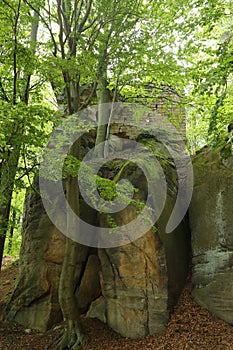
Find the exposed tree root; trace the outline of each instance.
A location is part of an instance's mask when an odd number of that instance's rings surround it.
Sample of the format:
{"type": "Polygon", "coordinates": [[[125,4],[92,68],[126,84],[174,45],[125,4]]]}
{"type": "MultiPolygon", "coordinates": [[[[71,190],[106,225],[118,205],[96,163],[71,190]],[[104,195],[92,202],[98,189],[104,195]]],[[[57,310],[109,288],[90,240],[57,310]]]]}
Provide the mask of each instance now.
{"type": "Polygon", "coordinates": [[[88,340],[86,336],[83,332],[82,328],[79,322],[69,321],[67,323],[67,327],[66,327],[62,336],[56,348],[56,350],[64,350],[69,349],[76,350],[80,350],[82,349],[82,345],[87,343],[87,339],[88,340]]]}

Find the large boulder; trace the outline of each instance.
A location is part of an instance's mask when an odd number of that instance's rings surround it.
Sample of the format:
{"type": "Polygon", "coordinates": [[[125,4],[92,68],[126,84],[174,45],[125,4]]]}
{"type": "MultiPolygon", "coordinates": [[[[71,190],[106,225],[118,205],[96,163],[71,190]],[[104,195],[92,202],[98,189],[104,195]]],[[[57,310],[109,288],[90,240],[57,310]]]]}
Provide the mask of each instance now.
{"type": "MultiPolygon", "coordinates": [[[[189,231],[184,220],[172,233],[167,234],[165,229],[176,200],[177,188],[177,181],[176,172],[170,161],[166,160],[167,152],[160,142],[156,141],[155,137],[150,135],[144,135],[139,139],[140,143],[145,136],[146,143],[156,155],[162,153],[161,159],[164,166],[163,170],[168,184],[168,189],[165,195],[166,201],[162,215],[153,227],[148,229],[144,235],[137,239],[132,239],[130,244],[122,245],[115,248],[92,248],[80,245],[77,260],[76,274],[74,284],[76,288],[77,303],[81,312],[85,312],[89,309],[88,316],[96,317],[105,322],[116,331],[127,338],[139,338],[162,331],[166,325],[170,315],[184,286],[188,270],[190,248],[189,231]]],[[[6,320],[18,322],[28,328],[38,329],[43,331],[49,328],[62,317],[58,300],[58,286],[64,254],[65,238],[50,221],[43,207],[41,199],[37,193],[31,192],[27,196],[23,226],[23,237],[20,260],[20,274],[10,302],[7,307],[5,315],[6,320]]],[[[151,195],[148,190],[148,182],[140,167],[135,167],[135,163],[118,160],[112,162],[112,168],[100,169],[112,178],[121,174],[118,180],[125,178],[132,182],[137,189],[135,200],[146,201],[146,197],[151,195]],[[128,165],[122,167],[120,161],[128,165]]],[[[106,226],[106,216],[102,215],[97,219],[96,214],[80,197],[80,211],[82,219],[95,226],[106,226]]],[[[134,204],[130,204],[125,209],[113,215],[118,228],[132,220],[138,215],[138,209],[134,204]]],[[[61,209],[57,220],[66,220],[61,209]]],[[[158,171],[151,165],[152,159],[149,163],[149,171],[158,171]]],[[[160,189],[153,200],[156,205],[160,189]]],[[[36,182],[33,187],[39,187],[36,182]]],[[[57,207],[62,208],[62,203],[57,207]]]]}
{"type": "Polygon", "coordinates": [[[189,212],[190,216],[190,223],[192,238],[193,262],[193,297],[200,305],[208,310],[221,319],[233,325],[233,155],[226,156],[223,152],[214,152],[206,148],[194,158],[193,162],[195,181],[193,196],[189,212]]]}

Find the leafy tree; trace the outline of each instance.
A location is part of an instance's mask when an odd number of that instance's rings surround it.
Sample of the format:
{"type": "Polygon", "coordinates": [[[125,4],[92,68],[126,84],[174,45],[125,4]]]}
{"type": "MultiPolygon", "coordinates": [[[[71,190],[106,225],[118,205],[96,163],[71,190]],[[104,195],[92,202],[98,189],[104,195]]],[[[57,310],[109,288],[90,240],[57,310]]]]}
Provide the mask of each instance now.
{"type": "MultiPolygon", "coordinates": [[[[96,144],[103,142],[108,135],[108,126],[111,114],[110,110],[104,107],[103,103],[109,103],[120,90],[126,97],[133,96],[133,91],[137,90],[136,94],[146,95],[145,85],[153,81],[158,87],[165,85],[175,86],[179,92],[183,89],[185,80],[182,65],[176,58],[177,35],[182,31],[182,36],[187,35],[194,26],[191,14],[193,3],[182,1],[175,2],[169,1],[162,3],[158,1],[100,1],[59,0],[55,2],[48,2],[40,7],[40,11],[37,10],[36,1],[25,0],[29,7],[36,12],[44,28],[46,40],[41,44],[44,52],[40,58],[43,63],[40,72],[51,84],[58,104],[63,112],[64,116],[76,113],[91,102],[99,101],[98,118],[103,127],[98,127],[97,132],[96,144]],[[183,22],[183,18],[187,11],[190,15],[189,24],[183,22]],[[89,93],[84,96],[81,89],[86,85],[89,93]]],[[[85,341],[74,296],[73,276],[78,252],[78,245],[67,237],[65,256],[60,280],[59,299],[66,326],[64,334],[57,347],[61,350],[66,348],[79,349],[81,344],[85,341]]],[[[74,211],[78,214],[79,210],[77,181],[74,176],[68,175],[66,182],[67,200],[74,211]]],[[[79,149],[73,146],[69,153],[71,157],[79,157],[79,149]]],[[[70,231],[77,229],[68,217],[66,228],[70,231]]],[[[100,149],[100,156],[104,156],[104,148],[100,149]]]]}
{"type": "Polygon", "coordinates": [[[36,42],[38,26],[37,14],[28,14],[28,9],[21,0],[15,1],[11,1],[1,0],[0,19],[1,17],[0,36],[1,40],[0,53],[0,121],[1,125],[0,140],[0,266],[1,263],[8,226],[11,208],[12,195],[15,185],[21,185],[20,180],[23,176],[22,172],[28,175],[30,170],[34,168],[35,156],[35,149],[43,144],[46,135],[44,131],[45,122],[50,119],[50,112],[48,107],[44,104],[38,105],[38,97],[40,82],[31,79],[37,63],[36,50],[36,42]]]}
{"type": "MultiPolygon", "coordinates": [[[[190,114],[193,127],[200,133],[203,125],[208,125],[207,131],[203,138],[203,142],[217,130],[220,112],[226,114],[231,103],[230,90],[228,86],[232,71],[232,41],[229,35],[224,39],[219,47],[211,49],[207,39],[210,33],[216,41],[218,26],[213,25],[213,20],[219,24],[223,20],[226,8],[231,11],[231,3],[223,4],[221,0],[209,1],[180,1],[114,0],[59,0],[55,1],[29,0],[1,0],[2,6],[0,12],[1,22],[0,33],[1,41],[0,54],[1,72],[0,76],[1,118],[2,130],[0,136],[1,155],[0,174],[1,193],[0,218],[1,231],[0,248],[2,252],[7,229],[14,186],[19,185],[24,174],[34,167],[38,148],[42,146],[48,130],[47,121],[51,118],[42,90],[46,86],[50,94],[54,94],[57,107],[62,113],[63,118],[77,113],[91,103],[99,102],[98,117],[101,125],[97,129],[96,144],[103,144],[99,156],[104,157],[104,145],[103,141],[107,138],[111,115],[111,108],[104,108],[104,103],[108,103],[116,98],[118,93],[126,99],[142,98],[150,101],[156,91],[158,97],[163,85],[174,86],[178,94],[182,93],[188,82],[194,87],[191,97],[194,112],[190,114]],[[146,87],[151,81],[155,84],[150,94],[146,87]],[[202,62],[195,64],[201,49],[202,62]],[[208,117],[202,117],[208,110],[208,117]],[[203,57],[206,61],[203,69],[203,57]],[[203,46],[203,40],[208,44],[203,46]],[[209,111],[212,107],[212,115],[209,111]]],[[[74,296],[73,283],[75,264],[79,247],[76,243],[67,238],[65,256],[60,280],[59,299],[66,326],[65,332],[57,347],[61,350],[66,348],[79,349],[81,344],[85,341],[74,296]]],[[[75,212],[79,214],[79,191],[74,173],[67,173],[66,186],[67,200],[75,212]]],[[[78,144],[70,149],[69,156],[80,158],[78,144]]],[[[69,217],[67,223],[68,231],[76,230],[69,217]]],[[[193,142],[195,150],[199,141],[194,138],[193,142]]]]}
{"type": "Polygon", "coordinates": [[[192,135],[192,147],[194,152],[205,144],[209,144],[216,148],[227,146],[226,137],[227,139],[227,125],[233,120],[232,107],[232,91],[233,87],[232,83],[233,61],[232,13],[233,9],[231,0],[224,2],[217,0],[213,4],[209,4],[209,7],[215,6],[208,13],[206,9],[202,9],[203,26],[198,31],[194,40],[197,44],[198,50],[193,50],[191,56],[193,63],[191,70],[191,107],[188,113],[189,130],[192,135]]]}

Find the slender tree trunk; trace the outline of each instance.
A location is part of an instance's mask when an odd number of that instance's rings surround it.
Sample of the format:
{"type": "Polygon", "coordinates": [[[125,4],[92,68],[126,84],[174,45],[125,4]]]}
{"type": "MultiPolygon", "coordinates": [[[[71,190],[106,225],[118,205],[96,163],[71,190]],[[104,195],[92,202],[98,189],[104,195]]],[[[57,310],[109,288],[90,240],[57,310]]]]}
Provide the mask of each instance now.
{"type": "MultiPolygon", "coordinates": [[[[32,53],[35,54],[36,50],[36,46],[37,38],[39,23],[39,10],[37,11],[34,10],[32,26],[31,25],[30,45],[32,53]]],[[[21,100],[27,105],[28,105],[29,99],[29,93],[31,78],[32,74],[28,74],[28,75],[26,78],[25,76],[26,84],[24,91],[24,96],[22,96],[21,100]]]]}
{"type": "Polygon", "coordinates": [[[12,212],[12,221],[9,229],[9,233],[8,244],[7,254],[10,255],[12,251],[13,241],[14,234],[14,230],[16,222],[16,209],[14,208],[12,212]]]}
{"type": "Polygon", "coordinates": [[[1,270],[5,241],[7,233],[10,214],[11,205],[13,189],[17,170],[20,153],[20,146],[17,146],[12,153],[8,153],[8,157],[5,157],[5,161],[1,168],[0,181],[0,196],[2,196],[0,207],[0,268],[1,270]]]}
{"type": "Polygon", "coordinates": [[[0,209],[0,231],[0,270],[2,265],[2,260],[4,251],[5,241],[8,227],[8,223],[9,219],[10,211],[11,197],[5,204],[5,206],[2,205],[0,209]]]}
{"type": "Polygon", "coordinates": [[[104,157],[105,155],[105,143],[106,139],[109,120],[111,107],[110,104],[110,93],[107,87],[106,71],[103,64],[103,66],[100,70],[98,85],[97,89],[98,105],[98,124],[96,140],[96,145],[100,145],[98,147],[98,151],[97,153],[99,157],[104,157]]]}

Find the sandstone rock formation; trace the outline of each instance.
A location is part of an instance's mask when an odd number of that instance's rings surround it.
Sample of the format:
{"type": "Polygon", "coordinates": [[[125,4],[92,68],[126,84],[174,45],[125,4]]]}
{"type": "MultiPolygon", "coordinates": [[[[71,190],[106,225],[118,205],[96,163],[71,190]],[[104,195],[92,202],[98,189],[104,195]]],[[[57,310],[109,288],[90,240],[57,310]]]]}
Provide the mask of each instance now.
{"type": "Polygon", "coordinates": [[[193,262],[193,297],[200,305],[208,310],[221,319],[233,325],[233,155],[226,157],[220,152],[214,152],[206,148],[195,157],[193,162],[195,181],[193,196],[189,212],[190,214],[190,223],[192,238],[193,262]]]}
{"type": "MultiPolygon", "coordinates": [[[[9,321],[13,321],[23,325],[28,328],[37,329],[41,331],[47,330],[55,323],[61,321],[62,316],[58,300],[58,291],[59,281],[64,254],[65,236],[59,232],[49,219],[44,209],[40,196],[37,192],[30,191],[27,195],[25,205],[25,214],[23,222],[22,235],[22,244],[20,256],[19,273],[14,291],[5,313],[5,319],[9,321]]],[[[80,310],[87,310],[91,303],[100,293],[100,289],[98,275],[98,259],[94,251],[85,246],[80,245],[76,271],[76,283],[82,285],[77,295],[81,294],[80,310]],[[93,277],[94,271],[98,277],[93,277]],[[92,282],[93,289],[89,289],[92,282]],[[83,290],[85,285],[90,286],[83,290]],[[89,272],[92,265],[93,271],[89,272]]],[[[33,187],[38,188],[37,180],[33,187]]]]}
{"type": "MultiPolygon", "coordinates": [[[[156,225],[143,236],[129,244],[115,248],[101,249],[90,248],[80,245],[75,282],[79,308],[82,312],[86,312],[91,304],[88,314],[91,317],[97,317],[123,336],[131,338],[138,338],[161,331],[165,327],[174,306],[183,288],[188,270],[190,248],[189,233],[185,220],[170,234],[165,233],[165,228],[173,208],[176,197],[176,173],[172,166],[168,164],[164,168],[168,181],[168,190],[166,203],[163,213],[156,225]]],[[[64,251],[65,237],[55,228],[46,215],[39,195],[35,193],[29,193],[27,197],[23,227],[23,241],[20,260],[20,274],[13,294],[5,314],[5,319],[19,323],[28,328],[35,328],[43,331],[62,319],[58,301],[58,285],[64,251]]],[[[139,190],[138,195],[142,201],[148,193],[147,183],[141,173],[130,165],[125,168],[129,179],[135,179],[135,185],[139,190]]],[[[135,205],[129,205],[126,209],[114,216],[119,227],[137,214],[135,205]]],[[[81,202],[81,213],[83,217],[87,216],[88,221],[96,220],[95,215],[89,214],[85,205],[81,202]]],[[[162,148],[155,140],[151,140],[153,146],[161,152],[162,148]]],[[[100,220],[101,224],[106,219],[102,216],[100,220]]],[[[65,220],[61,213],[59,220],[65,220]]],[[[97,226],[97,220],[92,222],[97,226]]]]}
{"type": "MultiPolygon", "coordinates": [[[[102,293],[104,298],[92,304],[89,316],[98,318],[102,321],[106,319],[106,323],[117,332],[128,338],[139,338],[162,331],[168,322],[170,313],[175,305],[184,285],[189,265],[189,232],[187,224],[183,222],[170,234],[165,233],[165,228],[175,202],[174,188],[170,188],[171,192],[168,196],[163,212],[156,225],[144,235],[129,244],[114,248],[98,250],[101,266],[101,279],[102,293]],[[103,307],[105,312],[103,317],[103,307]]],[[[130,164],[121,175],[122,179],[126,177],[139,189],[138,198],[145,199],[147,187],[142,172],[130,164]]],[[[118,227],[125,225],[137,216],[135,207],[129,205],[125,210],[113,215],[118,227]]],[[[166,172],[170,177],[170,186],[175,187],[175,176],[166,166],[166,172]]],[[[105,217],[101,216],[101,225],[106,225],[105,217]]],[[[132,232],[127,232],[129,236],[132,232]]]]}
{"type": "Polygon", "coordinates": [[[137,241],[122,247],[116,248],[99,250],[99,254],[102,267],[103,289],[103,293],[106,305],[106,319],[109,326],[122,335],[129,338],[139,338],[144,336],[162,331],[169,318],[168,301],[168,293],[167,284],[168,282],[164,248],[158,235],[151,231],[137,241]]]}
{"type": "Polygon", "coordinates": [[[61,319],[60,309],[58,305],[58,300],[57,291],[61,269],[61,264],[63,260],[64,250],[63,248],[65,239],[63,235],[57,231],[46,215],[39,194],[33,192],[29,192],[26,199],[22,235],[22,245],[20,259],[20,270],[15,289],[10,302],[6,311],[6,319],[17,322],[24,325],[25,327],[45,330],[50,327],[57,319],[61,319]]]}

